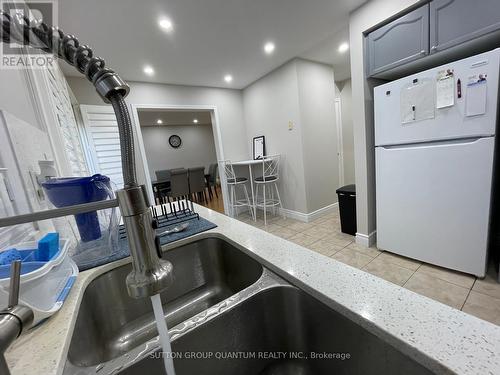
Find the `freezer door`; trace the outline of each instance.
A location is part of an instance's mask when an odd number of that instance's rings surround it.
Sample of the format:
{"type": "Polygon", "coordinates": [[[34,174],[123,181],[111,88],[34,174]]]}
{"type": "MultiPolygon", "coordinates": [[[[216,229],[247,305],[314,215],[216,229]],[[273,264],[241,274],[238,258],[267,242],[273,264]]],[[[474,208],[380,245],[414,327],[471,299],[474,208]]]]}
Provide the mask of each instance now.
{"type": "Polygon", "coordinates": [[[376,147],[377,246],[381,249],[429,263],[480,276],[485,276],[492,176],[494,137],[476,139],[396,147],[376,147]]]}
{"type": "Polygon", "coordinates": [[[406,144],[445,139],[453,139],[494,135],[497,116],[497,105],[500,49],[489,52],[455,62],[376,87],[374,91],[375,119],[375,146],[386,145],[406,144]],[[438,108],[436,83],[441,71],[453,70],[453,77],[446,82],[450,84],[451,90],[442,90],[440,94],[453,91],[453,105],[446,107],[438,108]],[[481,112],[481,102],[485,97],[486,113],[471,116],[471,114],[481,112]],[[467,85],[480,79],[480,75],[486,79],[483,85],[467,85]],[[412,106],[415,107],[415,121],[412,121],[412,106]],[[460,79],[461,97],[458,97],[460,79]]]}

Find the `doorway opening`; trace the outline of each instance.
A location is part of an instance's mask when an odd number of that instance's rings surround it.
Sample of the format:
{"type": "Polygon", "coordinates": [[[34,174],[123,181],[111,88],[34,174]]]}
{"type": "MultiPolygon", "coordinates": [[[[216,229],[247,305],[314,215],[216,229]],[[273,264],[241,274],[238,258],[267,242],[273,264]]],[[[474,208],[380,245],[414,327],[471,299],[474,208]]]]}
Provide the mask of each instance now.
{"type": "Polygon", "coordinates": [[[138,173],[142,172],[151,199],[157,203],[180,198],[187,197],[200,204],[224,214],[224,203],[218,170],[218,162],[223,155],[217,123],[216,108],[198,107],[138,106],[133,111],[136,127],[137,142],[142,163],[138,163],[138,173]]]}

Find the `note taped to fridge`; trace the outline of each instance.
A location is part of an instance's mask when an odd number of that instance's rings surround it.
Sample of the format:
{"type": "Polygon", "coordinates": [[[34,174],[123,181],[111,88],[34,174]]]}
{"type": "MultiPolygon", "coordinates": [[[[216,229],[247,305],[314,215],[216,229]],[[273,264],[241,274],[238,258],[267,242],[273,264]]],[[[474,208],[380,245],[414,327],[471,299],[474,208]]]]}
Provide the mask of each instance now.
{"type": "Polygon", "coordinates": [[[424,120],[435,118],[435,88],[433,79],[424,78],[409,83],[401,89],[401,100],[400,104],[401,122],[403,124],[409,124],[424,120]]]}
{"type": "Polygon", "coordinates": [[[455,79],[453,75],[451,75],[438,79],[436,83],[436,108],[441,109],[439,108],[444,108],[452,106],[455,104],[455,79]]]}
{"type": "Polygon", "coordinates": [[[486,113],[487,87],[487,82],[485,78],[476,82],[469,83],[467,86],[466,97],[466,116],[468,117],[482,115],[486,113]]]}

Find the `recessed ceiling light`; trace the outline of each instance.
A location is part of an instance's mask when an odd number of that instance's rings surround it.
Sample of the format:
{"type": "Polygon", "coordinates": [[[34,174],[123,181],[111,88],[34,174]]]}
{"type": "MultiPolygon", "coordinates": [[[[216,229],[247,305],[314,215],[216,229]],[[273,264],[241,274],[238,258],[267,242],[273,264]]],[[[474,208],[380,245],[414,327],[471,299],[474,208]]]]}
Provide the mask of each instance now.
{"type": "Polygon", "coordinates": [[[271,42],[267,42],[264,46],[264,50],[266,54],[272,54],[274,52],[275,48],[275,44],[271,42]]]}
{"type": "Polygon", "coordinates": [[[171,20],[167,18],[161,18],[158,23],[160,27],[161,28],[166,31],[168,32],[173,30],[173,24],[171,20]]]}
{"type": "Polygon", "coordinates": [[[159,119],[155,122],[159,125],[163,124],[163,121],[160,119],[159,119]]]}
{"type": "Polygon", "coordinates": [[[224,76],[224,79],[226,83],[231,83],[233,79],[232,75],[228,74],[224,76]]]}
{"type": "Polygon", "coordinates": [[[341,53],[345,53],[349,48],[349,44],[346,42],[339,44],[338,51],[341,53]]]}
{"type": "Polygon", "coordinates": [[[151,66],[147,65],[149,66],[145,66],[143,70],[145,74],[150,75],[150,76],[154,74],[154,70],[151,66]]]}
{"type": "Polygon", "coordinates": [[[196,119],[193,119],[193,123],[198,123],[198,119],[194,118],[196,119]]]}

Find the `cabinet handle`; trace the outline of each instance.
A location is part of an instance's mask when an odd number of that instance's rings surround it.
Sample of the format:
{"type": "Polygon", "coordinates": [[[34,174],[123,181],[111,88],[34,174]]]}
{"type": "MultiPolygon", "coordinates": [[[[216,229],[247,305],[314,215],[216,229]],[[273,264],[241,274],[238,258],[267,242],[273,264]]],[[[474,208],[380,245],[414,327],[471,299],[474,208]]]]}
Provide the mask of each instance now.
{"type": "Polygon", "coordinates": [[[421,55],[425,55],[426,53],[426,51],[425,50],[421,50],[420,53],[421,55]]]}

